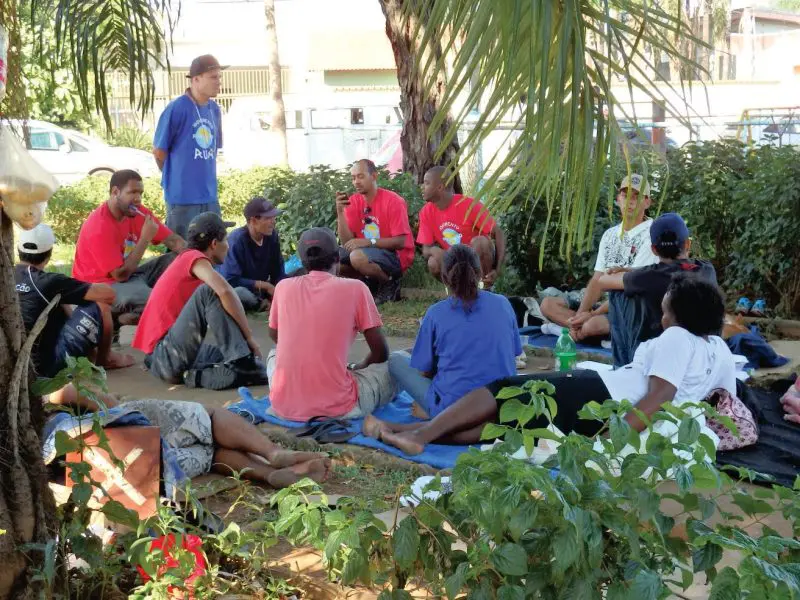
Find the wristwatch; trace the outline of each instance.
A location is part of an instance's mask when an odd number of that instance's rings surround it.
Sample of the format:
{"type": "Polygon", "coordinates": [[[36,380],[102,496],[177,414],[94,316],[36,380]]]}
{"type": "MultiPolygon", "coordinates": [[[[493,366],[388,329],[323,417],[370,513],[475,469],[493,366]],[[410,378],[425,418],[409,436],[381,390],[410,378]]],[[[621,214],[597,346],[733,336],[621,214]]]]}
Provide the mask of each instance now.
{"type": "Polygon", "coordinates": [[[375,238],[371,238],[370,241],[371,245],[374,246],[376,245],[377,241],[377,239],[375,238]]]}

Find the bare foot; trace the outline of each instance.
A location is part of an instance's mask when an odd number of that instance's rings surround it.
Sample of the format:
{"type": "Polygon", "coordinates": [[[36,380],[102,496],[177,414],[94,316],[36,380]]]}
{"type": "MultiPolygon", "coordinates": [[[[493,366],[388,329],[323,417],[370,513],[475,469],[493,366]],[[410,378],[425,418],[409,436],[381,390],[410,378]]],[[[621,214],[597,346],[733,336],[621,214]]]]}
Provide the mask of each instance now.
{"type": "Polygon", "coordinates": [[[308,461],[285,468],[274,471],[267,478],[267,482],[272,486],[276,488],[283,488],[291,485],[304,478],[309,478],[319,483],[323,483],[327,479],[331,465],[331,460],[328,458],[322,458],[308,461]]]}
{"type": "Polygon", "coordinates": [[[370,414],[365,417],[362,426],[362,433],[368,437],[376,439],[380,439],[384,432],[392,433],[391,432],[386,423],[378,419],[370,414]]]}
{"type": "Polygon", "coordinates": [[[126,354],[122,354],[112,351],[111,350],[102,365],[105,369],[110,370],[126,368],[131,366],[136,362],[133,356],[126,354]]]}
{"type": "Polygon", "coordinates": [[[412,403],[411,415],[415,417],[422,420],[428,420],[431,418],[426,411],[416,401],[412,403]]]}
{"type": "Polygon", "coordinates": [[[270,465],[277,469],[281,469],[320,458],[324,458],[328,455],[316,452],[298,452],[281,449],[276,451],[268,457],[266,457],[270,465]]]}
{"type": "Polygon", "coordinates": [[[136,313],[124,313],[119,315],[118,320],[119,325],[123,326],[128,325],[137,325],[140,319],[140,315],[136,313]]]}
{"type": "Polygon", "coordinates": [[[412,431],[398,433],[387,431],[382,431],[379,439],[385,443],[396,447],[408,455],[416,455],[421,454],[424,450],[425,445],[417,440],[416,432],[412,431]]]}

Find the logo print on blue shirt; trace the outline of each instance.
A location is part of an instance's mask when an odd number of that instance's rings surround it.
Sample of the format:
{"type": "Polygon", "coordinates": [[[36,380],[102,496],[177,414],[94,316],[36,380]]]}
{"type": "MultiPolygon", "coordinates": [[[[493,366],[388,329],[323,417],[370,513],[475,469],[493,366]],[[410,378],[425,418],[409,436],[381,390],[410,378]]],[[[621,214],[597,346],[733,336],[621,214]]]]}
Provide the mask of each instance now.
{"type": "Polygon", "coordinates": [[[201,124],[198,128],[193,137],[198,146],[202,149],[207,149],[211,147],[213,142],[213,135],[209,128],[205,124],[201,124]]]}

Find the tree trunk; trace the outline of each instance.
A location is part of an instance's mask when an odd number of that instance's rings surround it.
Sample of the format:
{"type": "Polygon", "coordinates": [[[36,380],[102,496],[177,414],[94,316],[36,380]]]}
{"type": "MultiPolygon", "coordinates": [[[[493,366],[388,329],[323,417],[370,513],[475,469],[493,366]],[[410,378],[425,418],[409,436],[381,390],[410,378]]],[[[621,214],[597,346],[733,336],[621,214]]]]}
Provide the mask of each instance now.
{"type": "MultiPolygon", "coordinates": [[[[41,402],[29,394],[29,347],[24,345],[25,333],[14,282],[13,261],[14,244],[12,223],[2,211],[2,197],[0,197],[0,441],[0,531],[0,587],[0,600],[24,600],[39,596],[39,584],[31,581],[34,567],[44,565],[41,552],[21,548],[26,544],[45,544],[52,536],[47,515],[55,515],[54,501],[47,486],[39,436],[44,418],[41,402]]],[[[7,28],[9,37],[6,97],[3,104],[7,116],[27,118],[27,105],[20,67],[20,25],[16,0],[0,0],[0,21],[7,28]]]]}
{"type": "MultiPolygon", "coordinates": [[[[401,135],[401,146],[403,153],[403,170],[412,173],[420,184],[426,171],[435,165],[452,163],[459,149],[457,137],[447,147],[439,160],[435,159],[444,135],[453,122],[449,116],[438,131],[432,131],[430,125],[439,108],[442,96],[448,80],[444,72],[439,73],[436,84],[426,99],[426,85],[417,69],[416,62],[423,50],[416,39],[411,39],[415,24],[412,19],[405,19],[403,4],[405,0],[379,0],[386,20],[386,32],[392,46],[397,68],[397,75],[401,93],[400,106],[403,117],[403,125],[401,135]]],[[[455,180],[456,192],[461,192],[460,177],[455,180]]],[[[438,56],[442,54],[441,46],[437,43],[434,49],[438,56]]]]}
{"type": "Polygon", "coordinates": [[[264,11],[266,19],[267,48],[269,60],[268,70],[271,101],[271,130],[273,140],[278,144],[278,157],[281,165],[288,165],[288,146],[286,129],[285,108],[282,93],[281,69],[279,56],[275,14],[275,0],[264,0],[264,11]]]}

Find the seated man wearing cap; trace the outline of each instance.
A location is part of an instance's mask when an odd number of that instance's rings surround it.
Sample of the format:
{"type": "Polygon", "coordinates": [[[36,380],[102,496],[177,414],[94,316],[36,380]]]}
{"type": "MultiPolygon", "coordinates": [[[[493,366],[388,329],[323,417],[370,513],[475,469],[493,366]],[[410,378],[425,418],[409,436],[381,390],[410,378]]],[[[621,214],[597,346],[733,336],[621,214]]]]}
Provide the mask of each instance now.
{"type": "Polygon", "coordinates": [[[223,262],[228,249],[226,229],[234,224],[224,221],[215,213],[207,212],[199,215],[192,220],[187,231],[188,245],[159,279],[146,306],[132,344],[147,354],[145,365],[154,375],[171,384],[182,383],[188,386],[220,390],[236,386],[265,383],[266,378],[259,348],[253,337],[240,300],[230,285],[213,267],[223,262]]]}
{"type": "Polygon", "coordinates": [[[159,118],[153,141],[153,153],[157,164],[162,173],[162,182],[167,210],[166,224],[173,231],[185,238],[188,225],[194,216],[207,211],[221,213],[218,201],[217,168],[217,154],[222,145],[221,111],[219,105],[213,100],[220,92],[222,67],[212,55],[204,55],[193,59],[187,76],[191,83],[184,94],[169,103],[159,118]]]}
{"type": "Polygon", "coordinates": [[[281,252],[279,235],[275,228],[276,217],[282,212],[264,197],[255,197],[248,202],[244,209],[246,225],[231,232],[228,238],[229,251],[219,271],[234,288],[246,311],[263,310],[267,309],[277,283],[285,277],[284,261],[281,252]]]}
{"type": "Polygon", "coordinates": [[[298,254],[308,274],[282,280],[276,287],[269,319],[269,332],[277,347],[268,356],[271,410],[281,418],[303,422],[315,416],[357,418],[370,414],[378,407],[391,401],[395,394],[395,387],[388,370],[388,348],[381,329],[382,320],[367,286],[362,281],[337,277],[340,258],[336,238],[329,228],[314,228],[303,232],[298,243],[298,254]],[[369,349],[367,357],[359,363],[347,364],[348,354],[358,332],[362,332],[369,349]]]}
{"type": "Polygon", "coordinates": [[[44,270],[49,262],[56,239],[49,225],[41,224],[30,230],[20,232],[17,244],[19,262],[15,267],[15,283],[26,332],[30,333],[40,316],[49,304],[59,295],[58,304],[51,309],[46,318],[46,322],[34,345],[32,359],[37,374],[44,377],[53,377],[66,366],[66,356],[93,358],[98,365],[111,369],[127,367],[133,364],[133,358],[128,355],[120,355],[111,351],[113,333],[112,324],[111,305],[115,298],[115,292],[110,286],[103,284],[89,284],[58,273],[51,273],[44,270]]]}
{"type": "Polygon", "coordinates": [[[649,231],[652,221],[644,215],[651,203],[650,188],[641,175],[634,174],[622,180],[615,202],[622,214],[622,223],[607,229],[602,236],[594,272],[580,301],[572,304],[562,297],[553,296],[544,298],[541,304],[541,311],[548,321],[542,328],[542,332],[560,336],[562,327],[569,327],[571,336],[577,341],[608,335],[610,330],[607,316],[608,302],[597,305],[603,294],[603,289],[599,284],[599,279],[610,270],[651,265],[658,262],[649,242],[649,231]]]}
{"type": "Polygon", "coordinates": [[[162,224],[141,202],[144,186],[141,174],[132,170],[119,170],[112,175],[109,186],[109,199],[91,212],[81,228],[77,242],[72,274],[76,279],[89,283],[102,283],[111,285],[117,295],[112,307],[115,315],[126,315],[119,320],[123,324],[135,324],[149,297],[153,286],[175,256],[174,252],[184,248],[184,240],[162,224]],[[144,262],[142,258],[150,246],[163,243],[171,252],[144,262]]]}
{"type": "Polygon", "coordinates": [[[683,219],[677,213],[665,213],[653,221],[649,231],[652,250],[658,258],[658,263],[638,268],[621,270],[615,273],[602,275],[599,279],[600,286],[609,292],[611,338],[615,366],[630,364],[640,343],[658,337],[662,332],[662,301],[674,275],[678,273],[693,272],[710,283],[717,285],[716,272],[710,262],[704,260],[689,258],[691,244],[690,233],[683,219]]]}

